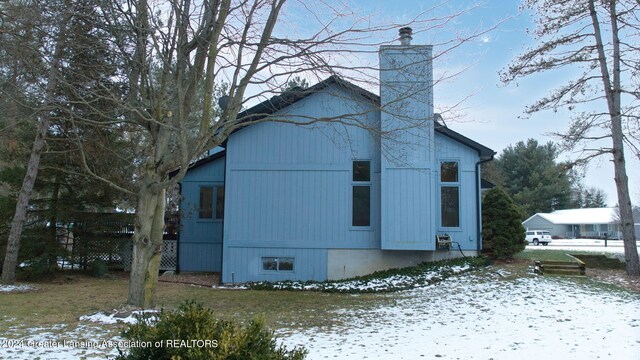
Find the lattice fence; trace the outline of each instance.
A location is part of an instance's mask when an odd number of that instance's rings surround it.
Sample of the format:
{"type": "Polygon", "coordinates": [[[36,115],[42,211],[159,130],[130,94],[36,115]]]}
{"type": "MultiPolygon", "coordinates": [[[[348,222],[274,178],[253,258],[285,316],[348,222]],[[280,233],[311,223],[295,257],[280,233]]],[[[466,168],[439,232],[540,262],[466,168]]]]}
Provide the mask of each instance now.
{"type": "MultiPolygon", "coordinates": [[[[60,241],[70,254],[69,259],[62,264],[62,269],[79,269],[86,270],[93,261],[100,259],[106,262],[109,268],[130,271],[132,259],[132,237],[134,228],[133,224],[134,214],[83,214],[73,226],[58,234],[60,241]]],[[[160,270],[175,270],[177,263],[177,252],[178,240],[177,231],[167,231],[164,235],[162,256],[160,270]]],[[[167,223],[171,224],[177,220],[168,217],[167,223]]],[[[177,228],[174,224],[173,228],[177,228]]]]}
{"type": "MultiPolygon", "coordinates": [[[[165,239],[163,242],[162,257],[161,259],[160,270],[166,271],[171,270],[173,271],[176,270],[177,262],[177,252],[178,240],[169,240],[165,239]]],[[[132,242],[128,240],[128,243],[123,247],[122,258],[123,266],[124,270],[129,271],[131,270],[132,256],[133,249],[132,242]]]]}

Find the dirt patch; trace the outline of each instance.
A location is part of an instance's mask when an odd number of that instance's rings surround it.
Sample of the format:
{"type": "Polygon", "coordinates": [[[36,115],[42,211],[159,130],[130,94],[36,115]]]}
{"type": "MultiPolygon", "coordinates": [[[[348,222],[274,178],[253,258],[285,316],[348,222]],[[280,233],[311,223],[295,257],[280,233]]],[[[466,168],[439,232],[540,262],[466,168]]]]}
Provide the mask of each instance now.
{"type": "Polygon", "coordinates": [[[585,263],[588,268],[606,269],[615,270],[625,270],[625,264],[619,260],[615,258],[611,258],[604,255],[596,255],[572,254],[572,256],[580,260],[585,263]]]}
{"type": "Polygon", "coordinates": [[[177,274],[170,272],[166,272],[159,276],[159,281],[163,282],[180,283],[201,286],[205,287],[220,286],[220,273],[183,273],[177,274]]]}
{"type": "Polygon", "coordinates": [[[602,282],[612,284],[628,289],[640,292],[640,277],[627,275],[624,270],[604,269],[591,268],[587,267],[586,272],[586,276],[594,278],[602,282]]]}

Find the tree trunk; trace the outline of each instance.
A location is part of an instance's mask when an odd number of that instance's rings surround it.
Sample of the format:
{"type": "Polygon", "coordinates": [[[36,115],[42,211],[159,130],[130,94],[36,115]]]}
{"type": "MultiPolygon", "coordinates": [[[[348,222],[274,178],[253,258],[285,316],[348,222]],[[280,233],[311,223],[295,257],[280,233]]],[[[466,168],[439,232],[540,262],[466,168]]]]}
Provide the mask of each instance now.
{"type": "Polygon", "coordinates": [[[58,241],[57,232],[57,227],[59,210],[58,209],[59,205],[61,174],[57,173],[54,179],[53,189],[51,195],[51,202],[48,210],[49,214],[49,232],[47,237],[46,246],[47,262],[49,266],[48,270],[51,271],[57,269],[57,259],[59,251],[58,250],[60,242],[58,241]]]}
{"type": "MultiPolygon", "coordinates": [[[[156,296],[156,288],[162,252],[165,204],[165,189],[153,192],[151,187],[147,186],[140,194],[138,203],[133,241],[132,267],[130,278],[128,304],[145,308],[151,308],[155,306],[156,296]]],[[[152,179],[158,176],[148,174],[152,179]]]]}
{"type": "Polygon", "coordinates": [[[636,276],[640,276],[640,261],[637,250],[632,210],[629,191],[624,152],[624,138],[622,124],[621,103],[620,52],[620,42],[618,31],[616,4],[616,0],[609,0],[609,8],[613,48],[612,61],[612,76],[610,76],[600,26],[595,8],[595,0],[589,0],[589,7],[599,58],[599,62],[610,118],[612,142],[612,150],[620,219],[624,240],[625,258],[627,274],[636,276]]]}
{"type": "Polygon", "coordinates": [[[1,281],[5,284],[13,284],[15,281],[15,273],[21,236],[26,217],[27,209],[37,175],[42,150],[45,144],[45,138],[48,130],[49,120],[49,116],[43,116],[38,128],[38,132],[34,141],[28,165],[26,174],[23,180],[9,234],[3,268],[1,281]]]}

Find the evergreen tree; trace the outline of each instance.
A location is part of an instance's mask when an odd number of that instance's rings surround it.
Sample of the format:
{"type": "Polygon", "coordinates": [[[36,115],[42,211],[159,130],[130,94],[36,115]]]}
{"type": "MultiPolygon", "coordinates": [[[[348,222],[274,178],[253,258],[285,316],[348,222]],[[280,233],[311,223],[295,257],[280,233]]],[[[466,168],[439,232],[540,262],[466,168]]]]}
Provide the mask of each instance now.
{"type": "Polygon", "coordinates": [[[118,114],[111,94],[122,87],[114,82],[119,76],[117,64],[110,48],[110,38],[96,14],[101,0],[70,0],[63,3],[13,3],[5,5],[8,15],[4,24],[6,44],[0,58],[0,90],[9,96],[0,98],[0,108],[8,108],[8,112],[0,112],[0,125],[6,124],[8,130],[0,138],[0,143],[11,145],[2,148],[4,162],[0,162],[0,197],[0,243],[2,247],[3,279],[7,282],[13,281],[15,264],[27,260],[38,265],[38,273],[46,273],[56,268],[56,257],[64,255],[56,230],[57,224],[72,222],[77,211],[111,211],[117,203],[123,202],[123,195],[104,182],[89,175],[90,171],[102,173],[104,178],[123,184],[131,181],[133,164],[124,127],[112,125],[118,114]],[[25,229],[10,237],[9,224],[16,213],[16,199],[20,184],[16,179],[25,177],[31,139],[35,138],[36,126],[41,134],[38,165],[30,166],[32,190],[24,194],[20,212],[25,229]],[[47,77],[38,76],[45,73],[49,55],[36,53],[25,54],[24,46],[34,49],[47,49],[43,39],[48,39],[55,45],[54,62],[47,77]],[[56,38],[49,38],[44,31],[61,34],[56,38]],[[44,103],[40,98],[44,91],[50,100],[44,103]],[[4,253],[8,236],[11,250],[4,253]],[[3,261],[7,254],[11,255],[6,267],[3,261]],[[39,26],[31,26],[37,18],[39,26]],[[31,33],[24,28],[36,28],[31,33]]]}
{"type": "Polygon", "coordinates": [[[541,145],[535,139],[528,139],[526,143],[520,141],[514,146],[505,148],[496,161],[496,165],[500,171],[506,191],[523,210],[529,216],[539,212],[549,212],[560,209],[572,208],[576,205],[572,195],[574,191],[569,168],[561,163],[556,163],[558,148],[551,142],[541,145]]]}
{"type": "Polygon", "coordinates": [[[580,207],[585,208],[601,208],[607,206],[606,201],[606,194],[600,189],[593,187],[589,187],[589,188],[582,190],[579,195],[580,201],[580,207]]]}
{"type": "Polygon", "coordinates": [[[505,191],[497,187],[486,193],[483,199],[482,218],[482,223],[483,229],[482,233],[484,250],[494,259],[510,259],[517,253],[525,249],[525,230],[522,224],[523,218],[521,211],[505,191]]]}

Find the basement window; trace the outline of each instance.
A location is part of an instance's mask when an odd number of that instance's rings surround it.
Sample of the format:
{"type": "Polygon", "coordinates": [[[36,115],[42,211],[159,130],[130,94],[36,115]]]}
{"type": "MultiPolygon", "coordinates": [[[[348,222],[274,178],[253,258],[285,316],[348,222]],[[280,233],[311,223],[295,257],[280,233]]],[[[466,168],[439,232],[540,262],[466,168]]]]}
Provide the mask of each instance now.
{"type": "Polygon", "coordinates": [[[262,257],[262,270],[270,272],[294,272],[294,265],[295,257],[262,257]]]}

